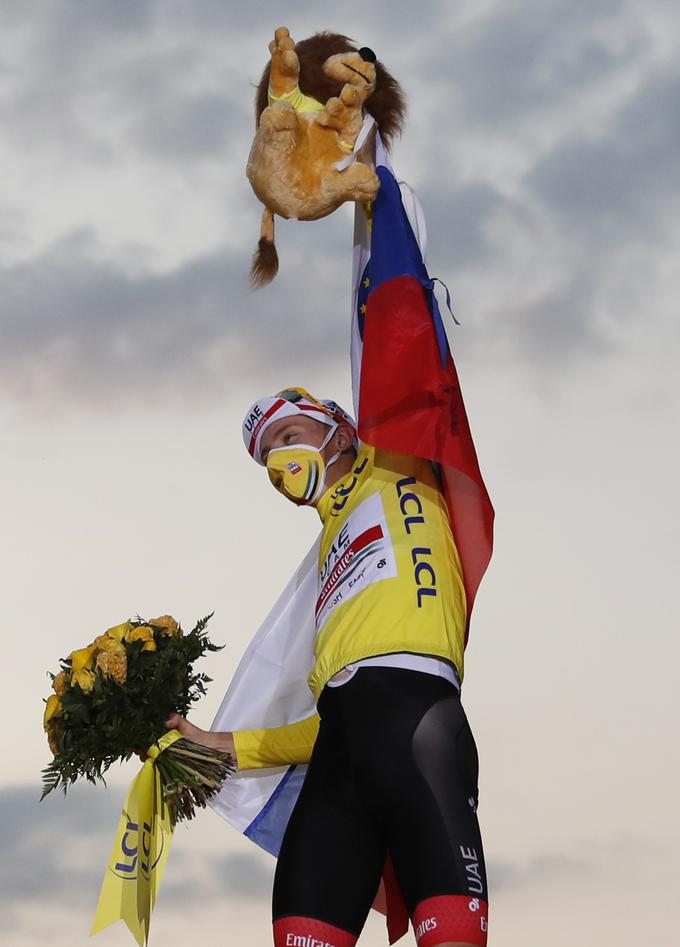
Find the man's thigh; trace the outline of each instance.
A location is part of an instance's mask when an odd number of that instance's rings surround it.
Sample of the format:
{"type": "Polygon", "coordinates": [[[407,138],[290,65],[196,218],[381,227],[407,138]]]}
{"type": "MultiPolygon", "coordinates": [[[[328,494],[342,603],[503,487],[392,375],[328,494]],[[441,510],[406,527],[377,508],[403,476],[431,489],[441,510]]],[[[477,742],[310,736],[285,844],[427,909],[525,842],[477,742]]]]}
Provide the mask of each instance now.
{"type": "Polygon", "coordinates": [[[351,764],[332,733],[325,732],[323,722],[301,793],[286,830],[276,868],[273,895],[273,920],[281,928],[282,919],[311,918],[358,938],[377,891],[385,859],[386,847],[384,839],[369,813],[351,775],[351,764]]]}
{"type": "Polygon", "coordinates": [[[435,703],[423,714],[402,757],[401,777],[390,796],[386,809],[388,844],[401,890],[414,926],[417,942],[423,947],[447,942],[485,944],[488,921],[488,899],[485,865],[477,813],[477,752],[468,723],[457,695],[435,703]]]}

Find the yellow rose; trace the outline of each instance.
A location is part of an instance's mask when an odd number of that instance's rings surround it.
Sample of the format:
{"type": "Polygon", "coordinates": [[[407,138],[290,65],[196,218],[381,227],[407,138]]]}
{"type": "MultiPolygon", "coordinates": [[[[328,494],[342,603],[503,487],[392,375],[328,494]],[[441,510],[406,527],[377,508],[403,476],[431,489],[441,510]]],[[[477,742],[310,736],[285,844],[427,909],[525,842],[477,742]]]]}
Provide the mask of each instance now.
{"type": "Polygon", "coordinates": [[[86,669],[92,669],[94,662],[94,656],[96,649],[96,645],[92,644],[87,647],[73,651],[69,656],[73,672],[77,672],[86,669]]]}
{"type": "Polygon", "coordinates": [[[152,628],[147,625],[142,625],[135,628],[131,633],[128,640],[132,642],[140,640],[146,642],[154,640],[152,628]]]}
{"type": "Polygon", "coordinates": [[[107,637],[121,641],[127,640],[131,631],[132,631],[134,626],[131,623],[127,622],[109,628],[105,633],[107,637]]]}
{"type": "Polygon", "coordinates": [[[94,687],[95,675],[93,671],[86,668],[79,669],[81,670],[73,672],[71,677],[72,685],[78,685],[84,693],[90,693],[94,687]]]}
{"type": "Polygon", "coordinates": [[[175,619],[169,615],[164,615],[150,621],[149,624],[162,629],[160,633],[164,636],[180,636],[182,632],[175,619]]]}
{"type": "Polygon", "coordinates": [[[115,638],[109,637],[105,634],[97,637],[94,642],[98,653],[104,652],[120,654],[125,654],[125,648],[121,641],[115,638]]]}
{"type": "Polygon", "coordinates": [[[97,656],[97,666],[105,677],[111,678],[118,684],[124,683],[127,677],[127,657],[125,653],[101,651],[97,656]]]}
{"type": "Polygon", "coordinates": [[[56,694],[52,694],[47,699],[44,714],[44,728],[47,732],[50,721],[61,714],[61,703],[58,696],[56,694]]]}
{"type": "Polygon", "coordinates": [[[63,696],[67,689],[68,685],[66,672],[60,671],[54,678],[52,686],[55,693],[58,697],[63,696]]]}
{"type": "Polygon", "coordinates": [[[47,733],[48,744],[50,749],[54,756],[58,755],[58,746],[56,738],[56,727],[53,720],[46,729],[47,733]]]}
{"type": "Polygon", "coordinates": [[[144,641],[141,651],[156,651],[156,644],[154,639],[153,630],[149,625],[143,625],[134,629],[129,638],[130,641],[144,641]]]}

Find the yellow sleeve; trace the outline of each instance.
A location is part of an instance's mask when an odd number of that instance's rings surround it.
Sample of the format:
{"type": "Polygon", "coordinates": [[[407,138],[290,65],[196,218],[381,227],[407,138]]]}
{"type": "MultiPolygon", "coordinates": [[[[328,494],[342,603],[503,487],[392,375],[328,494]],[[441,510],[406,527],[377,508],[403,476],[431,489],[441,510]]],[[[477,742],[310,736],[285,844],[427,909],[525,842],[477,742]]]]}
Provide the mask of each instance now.
{"type": "Polygon", "coordinates": [[[270,106],[276,102],[281,101],[287,102],[293,107],[296,112],[303,113],[309,113],[323,111],[325,106],[317,100],[302,93],[297,85],[293,90],[281,96],[274,96],[269,89],[268,96],[268,103],[270,106]]]}
{"type": "Polygon", "coordinates": [[[238,768],[243,770],[295,764],[303,764],[309,762],[319,728],[319,715],[316,713],[296,723],[280,727],[237,731],[233,733],[238,768]]]}

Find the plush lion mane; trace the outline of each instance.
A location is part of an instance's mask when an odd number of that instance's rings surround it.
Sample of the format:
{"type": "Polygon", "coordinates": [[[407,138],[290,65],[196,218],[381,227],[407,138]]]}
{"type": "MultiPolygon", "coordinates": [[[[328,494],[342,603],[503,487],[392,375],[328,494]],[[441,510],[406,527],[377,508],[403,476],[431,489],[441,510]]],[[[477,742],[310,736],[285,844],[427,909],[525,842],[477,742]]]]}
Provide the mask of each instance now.
{"type": "MultiPolygon", "coordinates": [[[[353,41],[346,36],[324,31],[296,43],[295,49],[300,62],[299,87],[303,93],[316,99],[324,105],[330,97],[339,96],[343,85],[326,75],[323,69],[324,62],[333,55],[358,50],[353,41]]],[[[406,110],[404,94],[399,84],[380,62],[376,60],[376,88],[366,101],[364,108],[376,121],[384,144],[388,147],[395,135],[401,132],[406,110]]],[[[256,123],[259,123],[261,113],[267,107],[270,71],[269,62],[263,73],[256,92],[256,123]]]]}

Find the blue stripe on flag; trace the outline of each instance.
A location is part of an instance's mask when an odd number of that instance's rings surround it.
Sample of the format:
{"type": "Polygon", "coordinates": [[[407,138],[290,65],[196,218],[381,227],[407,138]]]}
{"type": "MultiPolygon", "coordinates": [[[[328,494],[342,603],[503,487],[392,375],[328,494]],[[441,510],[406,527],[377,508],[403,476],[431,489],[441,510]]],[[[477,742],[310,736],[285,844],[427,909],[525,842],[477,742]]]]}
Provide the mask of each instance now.
{"type": "MultiPolygon", "coordinates": [[[[380,180],[380,188],[373,206],[372,218],[370,272],[371,277],[370,292],[391,279],[402,276],[412,276],[419,281],[425,293],[430,314],[433,320],[442,367],[446,366],[446,359],[449,352],[448,341],[434,291],[434,282],[430,277],[424,264],[420,250],[403,205],[399,185],[391,172],[385,166],[378,166],[376,170],[380,180]]],[[[363,326],[360,322],[360,331],[363,338],[363,326]]]]}
{"type": "Polygon", "coordinates": [[[363,341],[364,331],[365,317],[368,299],[370,292],[371,281],[370,262],[370,257],[362,273],[358,286],[357,299],[357,310],[356,314],[359,336],[363,341]]]}
{"type": "Polygon", "coordinates": [[[380,180],[380,189],[373,205],[371,237],[371,290],[375,289],[383,283],[398,276],[414,276],[420,281],[429,281],[417,242],[402,204],[400,187],[394,177],[387,168],[380,166],[376,169],[380,180]]]}
{"type": "Polygon", "coordinates": [[[449,351],[448,341],[437,299],[434,290],[434,281],[431,282],[429,290],[426,286],[426,294],[428,298],[429,306],[433,319],[440,356],[442,368],[446,368],[446,357],[449,351]]]}
{"type": "Polygon", "coordinates": [[[263,808],[247,827],[243,834],[269,853],[277,857],[280,849],[283,836],[291,814],[300,792],[306,771],[306,767],[291,766],[283,776],[263,808]]]}

